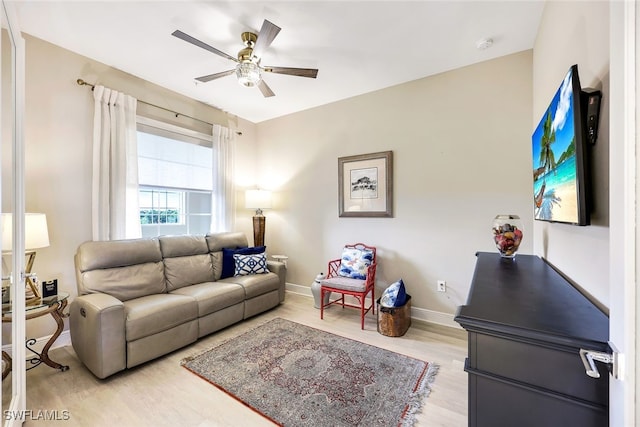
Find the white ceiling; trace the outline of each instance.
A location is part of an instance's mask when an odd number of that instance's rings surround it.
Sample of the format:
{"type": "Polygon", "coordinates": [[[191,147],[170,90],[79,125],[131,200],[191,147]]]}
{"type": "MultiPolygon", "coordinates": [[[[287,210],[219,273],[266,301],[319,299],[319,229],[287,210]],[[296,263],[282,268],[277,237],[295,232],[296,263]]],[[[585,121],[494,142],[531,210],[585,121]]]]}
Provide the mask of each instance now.
{"type": "Polygon", "coordinates": [[[498,1],[321,1],[303,0],[283,2],[273,1],[36,1],[17,1],[18,19],[22,31],[251,121],[255,123],[501,56],[532,48],[544,5],[541,0],[529,1],[508,0],[498,1]],[[267,73],[264,79],[277,96],[265,99],[258,89],[241,87],[233,75],[206,83],[196,83],[195,77],[232,69],[236,64],[170,35],[176,28],[234,57],[243,46],[239,35],[244,31],[259,31],[264,18],[283,28],[263,57],[262,65],[319,68],[318,78],[313,79],[267,73]],[[475,45],[481,38],[493,38],[493,46],[480,51],[475,45]]]}

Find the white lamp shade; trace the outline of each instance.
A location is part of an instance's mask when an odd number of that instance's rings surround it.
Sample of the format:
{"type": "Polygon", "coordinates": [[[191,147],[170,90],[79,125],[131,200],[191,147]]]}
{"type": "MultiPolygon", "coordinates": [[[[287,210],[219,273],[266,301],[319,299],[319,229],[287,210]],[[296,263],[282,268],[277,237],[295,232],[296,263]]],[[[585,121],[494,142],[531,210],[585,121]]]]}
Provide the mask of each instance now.
{"type": "MultiPolygon", "coordinates": [[[[42,213],[25,213],[25,249],[30,250],[49,246],[49,240],[46,214],[42,213]]],[[[1,213],[2,239],[2,251],[12,251],[12,227],[13,225],[11,213],[1,213]]]]}
{"type": "Polygon", "coordinates": [[[266,190],[247,190],[245,194],[245,205],[247,209],[269,209],[272,207],[271,192],[266,190]]]}

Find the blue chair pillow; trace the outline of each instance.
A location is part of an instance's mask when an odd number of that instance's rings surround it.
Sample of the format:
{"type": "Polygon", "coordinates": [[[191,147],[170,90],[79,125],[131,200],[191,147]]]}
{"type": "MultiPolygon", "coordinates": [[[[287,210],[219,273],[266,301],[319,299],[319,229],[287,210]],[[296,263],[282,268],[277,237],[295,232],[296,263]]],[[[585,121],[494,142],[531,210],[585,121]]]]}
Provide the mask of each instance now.
{"type": "Polygon", "coordinates": [[[367,269],[373,262],[373,251],[367,249],[349,248],[344,247],[341,259],[341,264],[338,273],[341,276],[356,279],[365,280],[366,278],[367,269]]]}

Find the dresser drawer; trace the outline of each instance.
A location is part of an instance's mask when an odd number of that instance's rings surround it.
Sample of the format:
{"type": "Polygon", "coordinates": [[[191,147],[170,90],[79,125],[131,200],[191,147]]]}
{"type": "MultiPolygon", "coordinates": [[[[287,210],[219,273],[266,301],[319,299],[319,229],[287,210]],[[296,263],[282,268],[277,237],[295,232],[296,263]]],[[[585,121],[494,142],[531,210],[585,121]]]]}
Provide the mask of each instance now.
{"type": "Polygon", "coordinates": [[[598,367],[602,375],[597,379],[587,376],[579,354],[579,349],[567,347],[563,348],[558,346],[548,347],[545,343],[527,342],[509,337],[508,339],[480,333],[470,333],[470,348],[469,367],[472,369],[545,389],[550,391],[597,404],[608,405],[609,396],[607,367],[598,363],[598,367]]]}
{"type": "Polygon", "coordinates": [[[469,426],[480,427],[514,426],[523,427],[560,426],[601,427],[609,426],[607,407],[600,407],[566,399],[560,399],[555,395],[521,385],[514,384],[469,372],[469,426]]]}

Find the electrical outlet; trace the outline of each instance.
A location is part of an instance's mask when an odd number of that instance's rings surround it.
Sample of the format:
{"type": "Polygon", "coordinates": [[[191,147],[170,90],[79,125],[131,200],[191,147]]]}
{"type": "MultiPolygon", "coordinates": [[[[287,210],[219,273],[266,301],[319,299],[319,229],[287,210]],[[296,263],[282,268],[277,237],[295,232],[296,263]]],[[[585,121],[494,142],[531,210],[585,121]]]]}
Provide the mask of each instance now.
{"type": "Polygon", "coordinates": [[[437,290],[440,292],[446,292],[446,281],[442,280],[438,280],[437,285],[437,290]]]}

